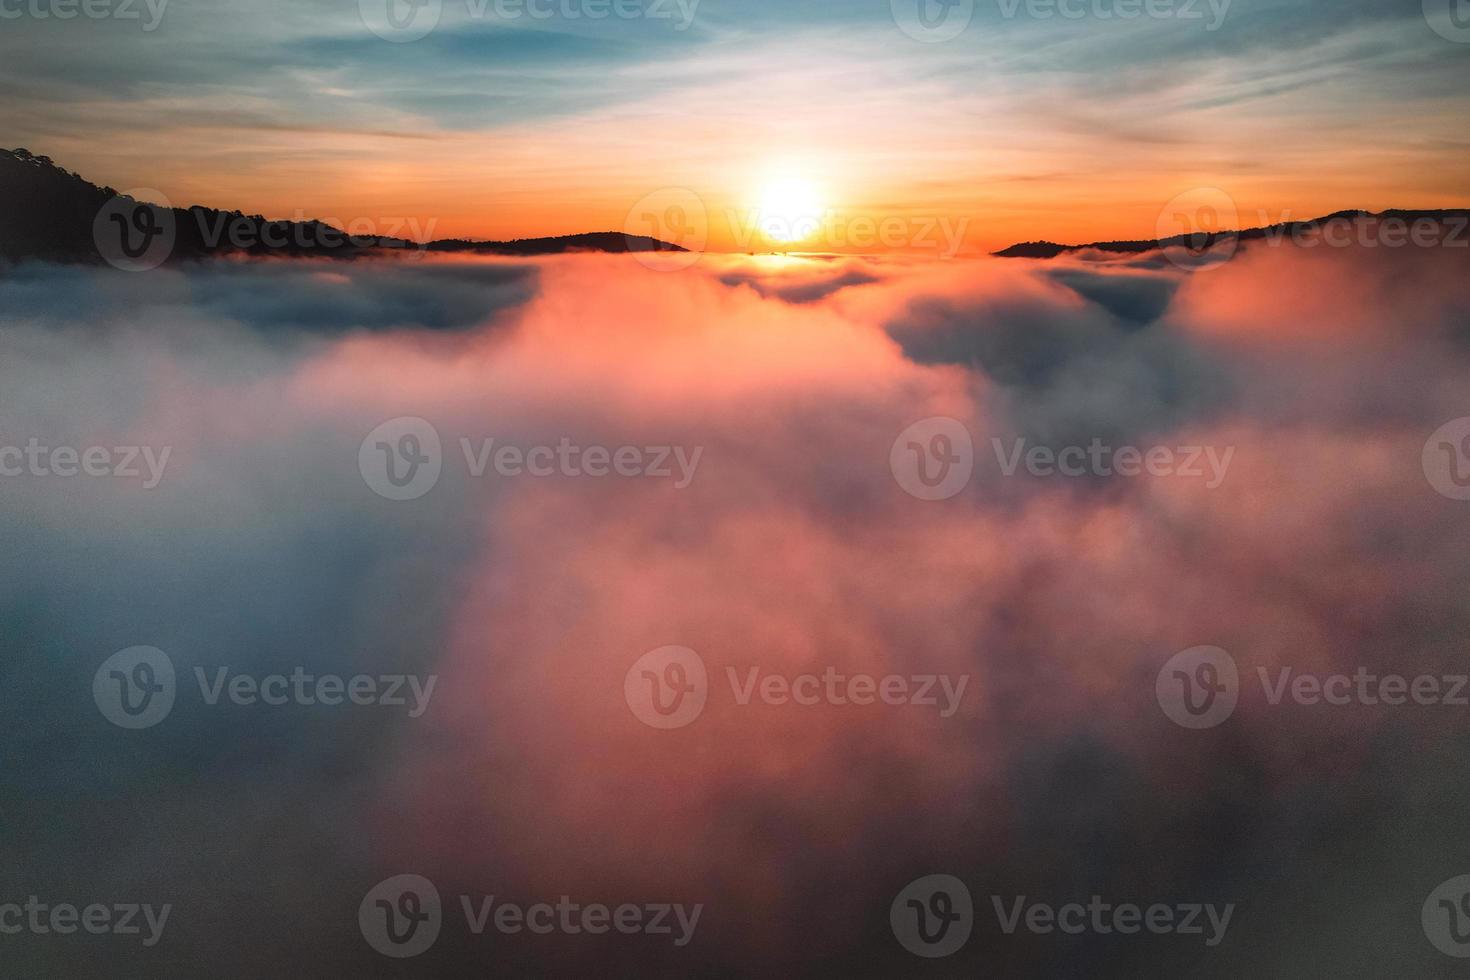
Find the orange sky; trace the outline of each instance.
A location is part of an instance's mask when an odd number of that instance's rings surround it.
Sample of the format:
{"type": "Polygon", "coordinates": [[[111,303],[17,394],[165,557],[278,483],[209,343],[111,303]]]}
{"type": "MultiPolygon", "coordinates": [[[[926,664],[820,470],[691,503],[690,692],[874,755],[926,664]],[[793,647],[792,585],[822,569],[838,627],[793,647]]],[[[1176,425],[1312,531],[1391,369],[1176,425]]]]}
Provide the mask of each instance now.
{"type": "Polygon", "coordinates": [[[305,11],[271,22],[225,6],[207,21],[194,8],[180,9],[148,37],[98,36],[98,46],[54,23],[23,24],[28,43],[0,42],[26,80],[0,109],[0,125],[13,142],[118,189],[154,188],[176,205],[197,203],[275,216],[369,221],[389,235],[499,239],[604,230],[639,231],[649,194],[667,203],[684,187],[681,227],[716,251],[793,247],[811,251],[973,253],[1039,238],[1068,242],[1155,236],[1170,200],[1198,188],[1220,188],[1244,227],[1356,208],[1467,206],[1464,76],[1470,49],[1433,33],[1422,18],[1380,11],[1369,23],[1238,0],[1218,32],[1180,23],[1005,20],[980,11],[966,33],[942,44],[918,44],[881,18],[849,12],[843,24],[797,19],[756,2],[739,10],[707,0],[687,32],[655,25],[501,24],[449,20],[425,39],[398,45],[367,35],[355,15],[305,11]],[[772,186],[796,181],[812,188],[808,215],[818,231],[789,246],[744,232],[772,186]],[[33,82],[66,70],[105,76],[84,93],[47,90],[33,82]],[[223,34],[253,38],[249,61],[219,42],[220,19],[234,17],[223,34]],[[164,65],[155,55],[185,41],[191,57],[164,65]]]}

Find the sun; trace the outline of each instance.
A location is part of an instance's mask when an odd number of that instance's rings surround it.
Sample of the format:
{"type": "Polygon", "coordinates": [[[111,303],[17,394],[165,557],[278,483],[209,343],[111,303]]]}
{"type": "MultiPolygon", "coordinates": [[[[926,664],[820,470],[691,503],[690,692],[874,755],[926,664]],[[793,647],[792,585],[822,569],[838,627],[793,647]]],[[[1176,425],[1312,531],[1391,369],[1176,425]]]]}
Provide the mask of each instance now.
{"type": "Polygon", "coordinates": [[[803,177],[785,176],[772,179],[762,187],[757,208],[757,223],[762,233],[772,240],[783,242],[797,242],[813,237],[821,226],[825,210],[823,196],[815,183],[803,177]]]}

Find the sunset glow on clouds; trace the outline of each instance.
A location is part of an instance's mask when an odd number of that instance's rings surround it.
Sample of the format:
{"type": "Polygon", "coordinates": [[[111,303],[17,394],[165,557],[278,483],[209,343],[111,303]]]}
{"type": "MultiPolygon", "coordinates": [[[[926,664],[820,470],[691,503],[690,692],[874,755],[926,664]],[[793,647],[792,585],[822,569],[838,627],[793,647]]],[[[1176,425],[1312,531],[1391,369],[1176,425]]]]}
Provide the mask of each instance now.
{"type": "MultiPolygon", "coordinates": [[[[433,709],[418,719],[224,711],[182,701],[150,741],[122,744],[103,728],[6,731],[31,761],[6,779],[33,801],[105,795],[108,767],[157,760],[148,838],[127,822],[116,831],[152,889],[179,902],[169,961],[207,954],[213,914],[235,920],[240,976],[274,963],[270,937],[288,937],[300,970],[382,967],[355,935],[349,912],[368,883],[413,868],[450,894],[702,902],[697,945],[483,942],[447,929],[431,956],[446,975],[557,968],[674,976],[730,962],[899,975],[911,964],[880,919],[896,889],[938,867],[999,893],[1173,896],[1240,903],[1230,942],[1211,952],[1212,975],[1284,975],[1293,954],[1269,940],[1307,888],[1329,887],[1346,928],[1298,926],[1336,964],[1437,963],[1413,922],[1384,930],[1380,906],[1343,887],[1304,884],[1331,866],[1378,877],[1377,896],[1409,909],[1456,839],[1439,775],[1460,741],[1452,710],[1307,712],[1243,695],[1227,739],[1185,744],[1154,701],[1154,676],[1169,654],[1206,642],[1230,649],[1242,669],[1451,671],[1462,659],[1468,565],[1451,527],[1460,511],[1424,481],[1420,446],[1463,402],[1469,297],[1462,253],[1254,246],[1215,269],[1186,273],[1155,255],[1099,262],[716,259],[670,274],[625,256],[515,261],[258,262],[131,275],[31,266],[0,283],[10,316],[0,374],[15,431],[45,430],[52,442],[172,445],[169,478],[149,494],[93,483],[0,483],[17,546],[42,558],[9,578],[8,589],[73,596],[73,614],[12,633],[30,696],[44,701],[125,635],[169,651],[181,671],[221,663],[262,671],[306,658],[315,670],[410,669],[439,676],[433,709]],[[507,443],[700,447],[694,480],[473,477],[460,438],[507,443]],[[1055,446],[1098,438],[1112,445],[1228,448],[1224,477],[1007,475],[992,440],[1055,446]],[[742,704],[725,677],[750,672],[966,677],[954,707],[742,704]],[[421,500],[382,500],[358,470],[358,444],[376,424],[406,414],[429,420],[444,443],[444,474],[421,500]],[[624,699],[624,674],[643,653],[673,643],[699,652],[713,680],[698,721],[670,733],[643,725],[624,699]],[[947,501],[918,500],[896,483],[889,448],[906,425],[935,414],[960,421],[975,441],[974,476],[947,501]],[[1425,846],[1337,836],[1301,854],[1323,826],[1364,817],[1391,820],[1425,846]],[[80,785],[48,781],[81,750],[101,763],[80,785]],[[259,779],[298,801],[289,820],[264,805],[259,779]],[[187,749],[210,783],[164,763],[187,749]],[[74,298],[65,310],[41,303],[51,290],[74,298]],[[1296,887],[1267,872],[1286,860],[1296,887]]],[[[955,971],[1002,957],[1042,973],[1060,954],[1039,939],[976,932],[955,971]]],[[[1195,960],[1192,944],[1128,946],[1091,938],[1087,957],[1116,974],[1195,960]]],[[[23,823],[7,867],[62,860],[68,843],[35,820],[23,823]]],[[[24,951],[36,969],[82,968],[90,946],[24,951]]],[[[99,889],[123,870],[103,856],[68,873],[80,888],[99,889]]],[[[77,833],[97,833],[104,813],[84,808],[70,819],[77,833]]]]}

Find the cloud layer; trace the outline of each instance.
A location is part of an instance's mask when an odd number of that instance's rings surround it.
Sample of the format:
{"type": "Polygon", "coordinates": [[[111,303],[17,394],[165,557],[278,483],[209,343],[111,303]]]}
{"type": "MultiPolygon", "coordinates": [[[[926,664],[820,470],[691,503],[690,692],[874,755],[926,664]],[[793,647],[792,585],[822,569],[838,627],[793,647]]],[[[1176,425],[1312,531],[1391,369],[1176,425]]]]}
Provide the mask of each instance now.
{"type": "Polygon", "coordinates": [[[423,975],[804,975],[1289,976],[1319,970],[1427,975],[1443,962],[1419,930],[1418,907],[1436,883],[1464,870],[1461,707],[1270,705],[1255,682],[1257,668],[1440,675],[1463,670],[1470,560],[1457,535],[1467,505],[1434,492],[1420,463],[1428,434],[1465,410],[1470,279],[1454,250],[1255,248],[1194,274],[1161,260],[924,262],[708,257],[683,272],[653,271],[632,258],[204,265],[138,275],[26,265],[0,277],[0,445],[171,447],[163,481],[24,475],[0,479],[7,690],[0,895],[175,904],[166,939],[153,950],[49,937],[6,937],[7,959],[29,976],[131,971],[162,977],[423,975]],[[363,943],[353,913],[373,884],[405,871],[433,879],[449,906],[463,893],[521,901],[704,903],[696,939],[683,949],[654,936],[473,936],[452,920],[421,960],[388,961],[363,943]],[[1045,900],[1236,902],[1229,939],[1212,950],[1186,937],[1001,935],[989,895],[1045,900]],[[240,671],[437,674],[437,693],[422,718],[383,708],[206,704],[191,686],[194,667],[240,671]],[[461,446],[700,447],[690,486],[647,476],[475,476],[461,446]],[[759,673],[968,677],[957,712],[907,705],[740,703],[725,678],[759,673]],[[889,932],[888,902],[915,877],[956,874],[977,897],[976,934],[952,959],[911,958],[889,932]],[[154,729],[120,732],[92,704],[92,674],[108,655],[138,644],[166,650],[184,679],[174,712],[154,729]],[[1204,732],[1176,728],[1155,700],[1155,675],[1172,654],[1205,643],[1230,651],[1245,681],[1235,716],[1204,732]],[[1004,453],[1025,445],[1232,450],[1221,484],[1188,474],[1005,473],[1004,453]],[[624,697],[625,674],[644,653],[670,644],[694,649],[710,671],[709,702],[692,725],[662,732],[641,722],[624,697]],[[442,475],[425,496],[397,502],[376,494],[358,466],[367,433],[404,415],[426,420],[442,440],[442,475]],[[959,421],[975,446],[971,479],[948,500],[918,500],[896,480],[890,450],[908,425],[938,415],[959,421]]]}

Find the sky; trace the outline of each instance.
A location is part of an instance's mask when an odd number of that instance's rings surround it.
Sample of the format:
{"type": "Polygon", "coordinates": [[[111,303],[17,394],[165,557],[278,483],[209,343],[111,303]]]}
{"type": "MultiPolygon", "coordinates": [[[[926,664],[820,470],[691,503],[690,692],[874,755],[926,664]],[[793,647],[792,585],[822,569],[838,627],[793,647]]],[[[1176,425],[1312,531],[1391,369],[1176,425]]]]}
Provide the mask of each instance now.
{"type": "Polygon", "coordinates": [[[155,189],[176,206],[195,203],[268,215],[410,224],[432,237],[506,238],[624,229],[651,212],[669,239],[688,221],[711,250],[757,250],[773,194],[816,228],[801,244],[813,250],[974,252],[1039,238],[1068,242],[1152,236],[1172,197],[1210,187],[1224,193],[1243,227],[1348,208],[1465,206],[1470,35],[1426,12],[1442,0],[1149,0],[1156,15],[1123,19],[1129,0],[962,0],[927,12],[963,29],[944,40],[917,26],[911,0],[839,0],[819,3],[746,0],[618,0],[643,15],[590,19],[600,0],[535,0],[538,17],[516,0],[424,0],[404,16],[436,17],[432,31],[413,39],[387,28],[381,0],[91,0],[99,16],[56,17],[55,0],[0,0],[0,128],[6,146],[23,146],[103,185],[155,189]]]}

